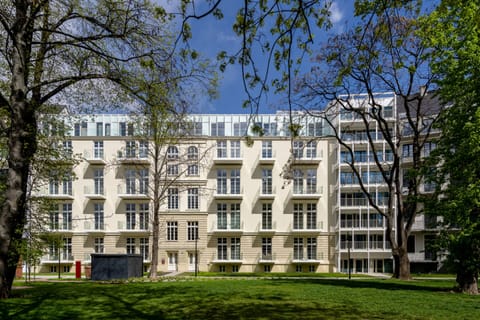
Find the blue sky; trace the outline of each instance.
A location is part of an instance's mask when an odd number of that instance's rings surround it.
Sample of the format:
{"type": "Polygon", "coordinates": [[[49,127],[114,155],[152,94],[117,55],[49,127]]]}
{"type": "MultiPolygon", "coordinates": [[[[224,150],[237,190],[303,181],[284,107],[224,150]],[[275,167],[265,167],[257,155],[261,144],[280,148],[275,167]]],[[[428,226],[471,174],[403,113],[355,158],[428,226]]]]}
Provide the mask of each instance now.
{"type": "MultiPolygon", "coordinates": [[[[210,16],[199,21],[191,22],[193,37],[191,43],[192,47],[196,49],[204,56],[214,59],[219,51],[225,50],[230,53],[235,52],[240,48],[241,42],[231,29],[237,11],[243,3],[237,0],[224,0],[221,8],[225,17],[220,21],[210,16]]],[[[220,97],[216,100],[202,99],[195,108],[196,112],[203,113],[250,113],[250,109],[242,109],[242,103],[246,98],[242,83],[241,68],[237,65],[229,65],[224,73],[220,74],[220,84],[218,89],[220,97]]],[[[353,10],[353,0],[335,0],[331,8],[331,20],[334,26],[329,30],[314,30],[315,36],[315,42],[312,48],[320,46],[322,41],[330,34],[341,32],[347,22],[351,21],[353,10]]],[[[261,101],[259,113],[271,113],[281,107],[284,99],[280,93],[276,95],[272,92],[266,94],[261,101]]],[[[156,0],[162,3],[168,11],[174,10],[178,0],[156,0]]],[[[266,65],[266,56],[257,54],[256,61],[261,67],[266,65]]],[[[302,70],[308,70],[310,61],[306,56],[302,62],[302,70]]],[[[203,1],[195,1],[200,7],[203,1]]]]}

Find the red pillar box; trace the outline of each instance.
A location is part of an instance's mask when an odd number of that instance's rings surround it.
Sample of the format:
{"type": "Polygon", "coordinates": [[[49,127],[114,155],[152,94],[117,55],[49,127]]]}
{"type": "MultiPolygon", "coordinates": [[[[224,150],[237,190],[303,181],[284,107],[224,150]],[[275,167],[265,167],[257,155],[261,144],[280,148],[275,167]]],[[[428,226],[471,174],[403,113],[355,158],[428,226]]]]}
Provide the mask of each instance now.
{"type": "Polygon", "coordinates": [[[77,279],[81,279],[81,261],[77,261],[79,260],[75,261],[75,278],[77,279]]]}

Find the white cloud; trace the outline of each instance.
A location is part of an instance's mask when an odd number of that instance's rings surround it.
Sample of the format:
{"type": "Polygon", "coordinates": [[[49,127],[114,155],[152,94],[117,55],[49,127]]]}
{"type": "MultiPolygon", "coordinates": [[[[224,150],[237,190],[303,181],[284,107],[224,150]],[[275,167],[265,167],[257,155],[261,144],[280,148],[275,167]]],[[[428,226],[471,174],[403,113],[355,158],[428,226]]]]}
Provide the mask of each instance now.
{"type": "Polygon", "coordinates": [[[339,6],[337,2],[333,2],[331,5],[330,10],[330,18],[332,23],[335,24],[339,22],[343,19],[343,13],[339,6]]]}

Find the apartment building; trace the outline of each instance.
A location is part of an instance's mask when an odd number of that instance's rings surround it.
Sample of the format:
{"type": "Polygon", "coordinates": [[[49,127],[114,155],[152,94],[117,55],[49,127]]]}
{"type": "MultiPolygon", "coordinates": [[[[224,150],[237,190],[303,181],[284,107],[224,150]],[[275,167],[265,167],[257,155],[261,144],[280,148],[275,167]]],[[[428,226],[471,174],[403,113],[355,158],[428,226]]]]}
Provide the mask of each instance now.
{"type": "MultiPolygon", "coordinates": [[[[345,145],[331,136],[332,130],[323,118],[301,113],[293,114],[295,123],[300,125],[299,137],[292,138],[290,132],[290,114],[279,112],[270,115],[259,115],[252,124],[248,115],[192,115],[189,120],[194,125],[188,135],[162,149],[167,166],[161,179],[174,182],[164,185],[165,193],[160,210],[159,271],[195,271],[236,272],[345,272],[351,267],[353,272],[391,272],[393,268],[391,249],[385,233],[385,219],[370,206],[350,165],[351,155],[345,148],[351,148],[356,166],[369,193],[374,195],[377,206],[385,207],[389,195],[381,175],[372,159],[372,151],[387,165],[392,161],[392,152],[373,121],[368,133],[374,138],[373,145],[368,141],[364,123],[351,112],[338,112],[332,123],[345,145]],[[252,137],[244,139],[246,132],[252,137]]],[[[51,182],[38,193],[58,203],[57,209],[49,212],[49,231],[61,236],[61,245],[51,244],[40,264],[40,271],[68,271],[77,260],[88,266],[91,253],[117,253],[142,254],[146,271],[151,261],[153,207],[151,187],[153,180],[152,142],[137,138],[135,124],[127,115],[111,114],[98,114],[67,118],[72,131],[63,145],[80,158],[79,164],[73,167],[71,178],[51,182]]],[[[426,248],[436,231],[425,216],[420,215],[415,222],[409,242],[410,259],[422,270],[436,268],[437,258],[426,248]]],[[[402,110],[397,110],[396,95],[386,94],[378,97],[383,106],[384,117],[395,131],[401,126],[402,110]]],[[[408,166],[409,143],[406,138],[402,145],[405,154],[403,166],[408,166]]],[[[425,147],[425,152],[434,148],[433,144],[425,147]]],[[[358,95],[359,103],[366,96],[358,95]]]]}
{"type": "MultiPolygon", "coordinates": [[[[191,135],[164,149],[168,164],[164,178],[175,177],[175,182],[168,185],[160,211],[159,271],[194,271],[197,257],[199,271],[254,272],[330,272],[335,270],[335,231],[330,224],[334,219],[331,207],[332,196],[329,192],[329,183],[336,177],[331,169],[334,153],[332,141],[323,137],[324,125],[322,119],[301,115],[297,117],[302,126],[301,138],[292,140],[288,131],[289,119],[287,114],[278,113],[274,115],[260,115],[254,125],[262,127],[263,136],[255,136],[247,143],[243,137],[253,124],[249,123],[249,115],[193,115],[191,120],[195,125],[191,135]]],[[[152,237],[152,160],[149,154],[151,143],[134,137],[135,126],[126,115],[101,114],[73,118],[69,138],[64,144],[81,158],[79,164],[73,167],[72,178],[54,181],[40,191],[40,195],[58,202],[58,210],[49,211],[49,231],[62,235],[62,246],[51,245],[47,253],[41,260],[41,271],[68,270],[76,260],[88,265],[91,253],[117,253],[142,254],[146,270],[150,264],[152,237]]]]}

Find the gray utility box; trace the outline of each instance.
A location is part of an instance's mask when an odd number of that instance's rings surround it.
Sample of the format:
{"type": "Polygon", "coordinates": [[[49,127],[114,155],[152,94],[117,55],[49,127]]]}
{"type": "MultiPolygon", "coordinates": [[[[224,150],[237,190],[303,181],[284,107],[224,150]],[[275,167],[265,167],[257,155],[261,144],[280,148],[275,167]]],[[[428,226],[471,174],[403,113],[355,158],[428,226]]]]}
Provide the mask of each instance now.
{"type": "Polygon", "coordinates": [[[91,280],[103,280],[126,279],[134,277],[143,277],[143,259],[141,255],[129,254],[91,254],[91,280]]]}

